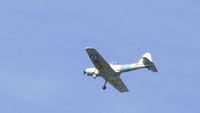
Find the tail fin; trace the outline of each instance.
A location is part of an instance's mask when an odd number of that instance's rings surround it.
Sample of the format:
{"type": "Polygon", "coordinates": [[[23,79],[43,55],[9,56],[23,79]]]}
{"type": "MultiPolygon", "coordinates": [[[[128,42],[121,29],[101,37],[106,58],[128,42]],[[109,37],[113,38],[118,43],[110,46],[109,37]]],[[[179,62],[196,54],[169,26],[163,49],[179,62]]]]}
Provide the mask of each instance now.
{"type": "Polygon", "coordinates": [[[153,72],[158,72],[158,71],[153,62],[152,61],[152,57],[150,53],[145,53],[141,59],[140,58],[139,64],[142,64],[147,66],[148,70],[151,70],[153,72]]]}

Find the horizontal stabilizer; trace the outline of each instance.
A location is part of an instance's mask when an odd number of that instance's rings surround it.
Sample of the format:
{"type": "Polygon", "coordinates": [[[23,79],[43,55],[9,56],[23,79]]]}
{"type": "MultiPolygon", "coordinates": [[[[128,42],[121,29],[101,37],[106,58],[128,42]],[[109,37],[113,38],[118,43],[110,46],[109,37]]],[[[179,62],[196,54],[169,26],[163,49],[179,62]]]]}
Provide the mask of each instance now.
{"type": "Polygon", "coordinates": [[[151,62],[148,58],[144,57],[143,60],[144,65],[146,65],[148,69],[152,71],[153,72],[158,72],[158,71],[153,62],[151,62]]]}
{"type": "Polygon", "coordinates": [[[143,64],[147,66],[148,70],[151,70],[153,72],[158,72],[157,68],[156,67],[152,61],[152,58],[150,53],[145,53],[141,59],[140,58],[139,64],[143,64]]]}

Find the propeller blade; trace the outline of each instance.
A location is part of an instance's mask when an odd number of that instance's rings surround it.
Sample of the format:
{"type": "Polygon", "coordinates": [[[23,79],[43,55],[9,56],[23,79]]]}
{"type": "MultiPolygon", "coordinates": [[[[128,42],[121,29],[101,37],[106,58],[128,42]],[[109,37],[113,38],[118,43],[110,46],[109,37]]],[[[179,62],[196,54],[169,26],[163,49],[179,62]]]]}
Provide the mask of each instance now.
{"type": "Polygon", "coordinates": [[[83,71],[83,75],[87,74],[85,73],[87,72],[83,71]]]}

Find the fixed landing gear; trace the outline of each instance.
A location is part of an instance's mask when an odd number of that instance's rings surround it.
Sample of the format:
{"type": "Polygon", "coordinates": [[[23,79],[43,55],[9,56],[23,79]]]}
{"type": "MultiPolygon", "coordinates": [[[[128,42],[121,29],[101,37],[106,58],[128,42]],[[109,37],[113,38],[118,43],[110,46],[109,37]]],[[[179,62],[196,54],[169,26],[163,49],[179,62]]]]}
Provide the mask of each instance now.
{"type": "Polygon", "coordinates": [[[105,80],[105,82],[103,86],[102,87],[103,90],[107,89],[106,88],[107,80],[105,80]]]}
{"type": "Polygon", "coordinates": [[[102,86],[102,89],[105,90],[106,88],[106,86],[102,86]]]}
{"type": "Polygon", "coordinates": [[[98,76],[95,74],[92,75],[94,79],[98,76]]]}

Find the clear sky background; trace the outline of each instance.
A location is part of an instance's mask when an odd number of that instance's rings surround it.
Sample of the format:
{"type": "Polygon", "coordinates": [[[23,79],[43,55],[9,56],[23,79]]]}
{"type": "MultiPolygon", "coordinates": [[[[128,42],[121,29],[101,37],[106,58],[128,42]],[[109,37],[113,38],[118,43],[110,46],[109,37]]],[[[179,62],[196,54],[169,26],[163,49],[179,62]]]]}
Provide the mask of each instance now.
{"type": "Polygon", "coordinates": [[[200,113],[200,71],[199,66],[200,50],[200,4],[199,0],[105,0],[55,0],[1,0],[0,3],[0,113],[200,113]],[[142,55],[146,52],[152,53],[154,62],[160,72],[154,73],[145,69],[126,73],[121,76],[124,82],[131,92],[126,93],[120,93],[108,84],[107,90],[100,89],[105,81],[101,78],[94,79],[91,77],[83,76],[82,72],[85,68],[93,66],[84,49],[86,47],[93,47],[97,49],[108,62],[118,61],[120,64],[133,63],[137,63],[142,55]]]}

